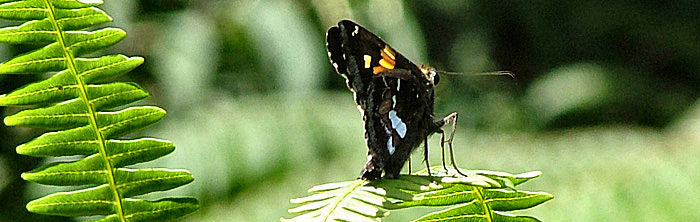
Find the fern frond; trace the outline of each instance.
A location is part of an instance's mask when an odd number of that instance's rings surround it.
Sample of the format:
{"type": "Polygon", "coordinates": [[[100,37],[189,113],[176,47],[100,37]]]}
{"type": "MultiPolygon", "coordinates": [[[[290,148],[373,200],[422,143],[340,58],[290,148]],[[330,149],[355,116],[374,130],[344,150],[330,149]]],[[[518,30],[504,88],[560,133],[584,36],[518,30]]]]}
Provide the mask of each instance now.
{"type": "Polygon", "coordinates": [[[368,181],[358,180],[352,181],[320,185],[314,187],[309,190],[313,195],[302,198],[292,199],[290,202],[301,205],[288,211],[291,213],[300,215],[290,219],[283,219],[283,221],[376,221],[375,218],[380,218],[389,214],[384,208],[392,208],[391,203],[385,200],[373,187],[367,186],[368,181]]]}
{"type": "Polygon", "coordinates": [[[514,187],[540,175],[539,171],[515,175],[501,172],[485,171],[467,171],[467,177],[462,176],[451,170],[446,171],[439,167],[432,167],[433,177],[414,175],[402,175],[397,179],[386,179],[370,182],[360,180],[336,183],[316,186],[310,190],[311,196],[290,200],[294,204],[301,205],[288,211],[296,217],[289,219],[282,218],[282,221],[378,221],[389,214],[390,210],[418,207],[449,207],[423,216],[414,221],[538,221],[535,217],[511,215],[506,212],[531,208],[549,200],[554,197],[550,194],[540,192],[518,191],[514,187]]]}
{"type": "Polygon", "coordinates": [[[38,74],[57,72],[50,78],[24,86],[0,97],[0,106],[33,106],[3,119],[7,126],[26,126],[53,130],[17,147],[17,153],[37,157],[48,157],[86,155],[80,160],[69,162],[55,162],[22,174],[22,179],[48,185],[89,187],[73,191],[51,194],[28,203],[26,208],[34,213],[68,216],[86,216],[105,215],[100,221],[148,221],[179,217],[195,211],[198,207],[197,200],[189,197],[169,198],[152,201],[137,199],[133,197],[153,192],[169,190],[193,181],[193,176],[187,170],[153,169],[131,169],[126,166],[156,159],[168,154],[175,149],[171,142],[154,138],[120,139],[120,137],[153,124],[165,117],[166,111],[156,106],[131,107],[119,110],[113,110],[145,98],[150,95],[134,83],[117,82],[112,84],[105,82],[130,71],[143,63],[143,58],[120,55],[107,55],[96,58],[80,58],[86,54],[99,51],[112,46],[122,40],[127,34],[119,28],[106,28],[90,31],[81,30],[106,23],[112,20],[106,13],[96,7],[102,1],[54,0],[26,0],[22,1],[4,1],[0,6],[0,18],[23,21],[22,25],[0,29],[0,42],[8,44],[34,44],[42,47],[11,59],[0,64],[0,74],[38,74]]]}

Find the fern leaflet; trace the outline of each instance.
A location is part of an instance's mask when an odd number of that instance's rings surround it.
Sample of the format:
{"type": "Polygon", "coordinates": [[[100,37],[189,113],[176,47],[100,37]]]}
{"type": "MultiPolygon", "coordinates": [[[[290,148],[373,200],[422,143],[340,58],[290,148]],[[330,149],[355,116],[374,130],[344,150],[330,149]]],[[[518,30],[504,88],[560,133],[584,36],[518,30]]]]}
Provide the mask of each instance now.
{"type": "Polygon", "coordinates": [[[313,194],[307,197],[292,199],[292,203],[300,206],[287,210],[295,217],[288,219],[282,218],[281,221],[378,221],[389,215],[388,211],[416,207],[448,207],[425,215],[413,221],[487,221],[538,221],[535,217],[512,215],[506,212],[534,207],[553,198],[551,194],[540,192],[519,191],[515,190],[516,186],[540,175],[540,172],[531,172],[515,175],[500,172],[486,171],[467,171],[467,177],[459,175],[452,170],[446,171],[440,167],[433,167],[431,171],[437,173],[431,178],[424,175],[403,175],[396,179],[383,179],[371,182],[359,180],[321,185],[316,186],[308,191],[313,194]]]}

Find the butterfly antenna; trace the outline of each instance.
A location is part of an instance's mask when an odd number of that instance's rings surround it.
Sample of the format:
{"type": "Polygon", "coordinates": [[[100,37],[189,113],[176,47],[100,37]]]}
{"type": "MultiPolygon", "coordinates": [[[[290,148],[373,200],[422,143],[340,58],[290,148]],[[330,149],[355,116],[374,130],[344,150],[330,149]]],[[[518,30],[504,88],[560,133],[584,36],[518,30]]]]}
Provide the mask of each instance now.
{"type": "Polygon", "coordinates": [[[512,77],[510,78],[515,78],[515,74],[513,72],[507,71],[497,71],[491,72],[471,73],[461,73],[457,72],[439,71],[435,71],[441,74],[454,75],[474,76],[502,76],[506,75],[512,77]]]}

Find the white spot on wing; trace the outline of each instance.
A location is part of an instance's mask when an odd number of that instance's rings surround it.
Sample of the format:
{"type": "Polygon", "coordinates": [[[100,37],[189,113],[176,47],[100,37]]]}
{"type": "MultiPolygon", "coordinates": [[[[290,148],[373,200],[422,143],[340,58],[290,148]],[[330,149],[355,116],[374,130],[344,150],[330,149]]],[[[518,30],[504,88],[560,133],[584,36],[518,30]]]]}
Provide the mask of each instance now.
{"type": "Polygon", "coordinates": [[[387,142],[387,148],[391,156],[392,154],[393,156],[393,154],[395,150],[395,148],[393,144],[393,138],[390,136],[387,142]]]}
{"type": "Polygon", "coordinates": [[[407,130],[406,124],[398,117],[396,111],[392,110],[388,113],[392,126],[392,128],[395,129],[401,138],[404,138],[405,135],[407,130]]]}
{"type": "MultiPolygon", "coordinates": [[[[397,91],[400,91],[400,85],[401,81],[399,78],[397,81],[397,91]]],[[[330,57],[330,54],[329,55],[330,57]]]]}
{"type": "Polygon", "coordinates": [[[353,36],[354,36],[359,33],[359,27],[358,26],[354,26],[354,31],[350,34],[353,36]]]}

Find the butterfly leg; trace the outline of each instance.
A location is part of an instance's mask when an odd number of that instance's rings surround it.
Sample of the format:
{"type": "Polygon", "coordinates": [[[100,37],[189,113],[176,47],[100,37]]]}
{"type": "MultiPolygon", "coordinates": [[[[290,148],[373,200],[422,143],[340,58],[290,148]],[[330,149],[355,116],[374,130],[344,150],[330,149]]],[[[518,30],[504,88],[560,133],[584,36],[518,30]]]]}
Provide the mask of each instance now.
{"type": "Polygon", "coordinates": [[[408,163],[408,169],[409,173],[407,174],[411,175],[412,174],[411,161],[410,155],[409,154],[408,163]]]}
{"type": "Polygon", "coordinates": [[[424,141],[424,161],[426,164],[428,175],[432,181],[432,175],[430,169],[430,165],[428,159],[428,144],[427,137],[424,141]]]}
{"type": "MultiPolygon", "coordinates": [[[[447,143],[449,150],[451,163],[453,167],[460,175],[467,176],[467,175],[461,172],[457,166],[455,162],[455,158],[454,158],[452,142],[453,142],[454,136],[456,130],[456,126],[458,115],[456,112],[450,114],[442,119],[435,122],[436,126],[439,127],[446,125],[451,122],[451,129],[449,134],[449,139],[445,140],[445,137],[444,132],[442,132],[443,136],[442,135],[441,145],[443,149],[443,156],[444,154],[444,144],[447,143]]],[[[443,158],[443,167],[445,167],[444,164],[444,155],[443,158]]],[[[441,130],[437,132],[441,132],[443,130],[441,130]]]]}
{"type": "Polygon", "coordinates": [[[437,132],[441,134],[441,150],[442,164],[443,168],[446,172],[448,171],[446,167],[445,152],[445,148],[444,144],[445,140],[445,135],[444,131],[440,129],[440,130],[437,132]]]}

